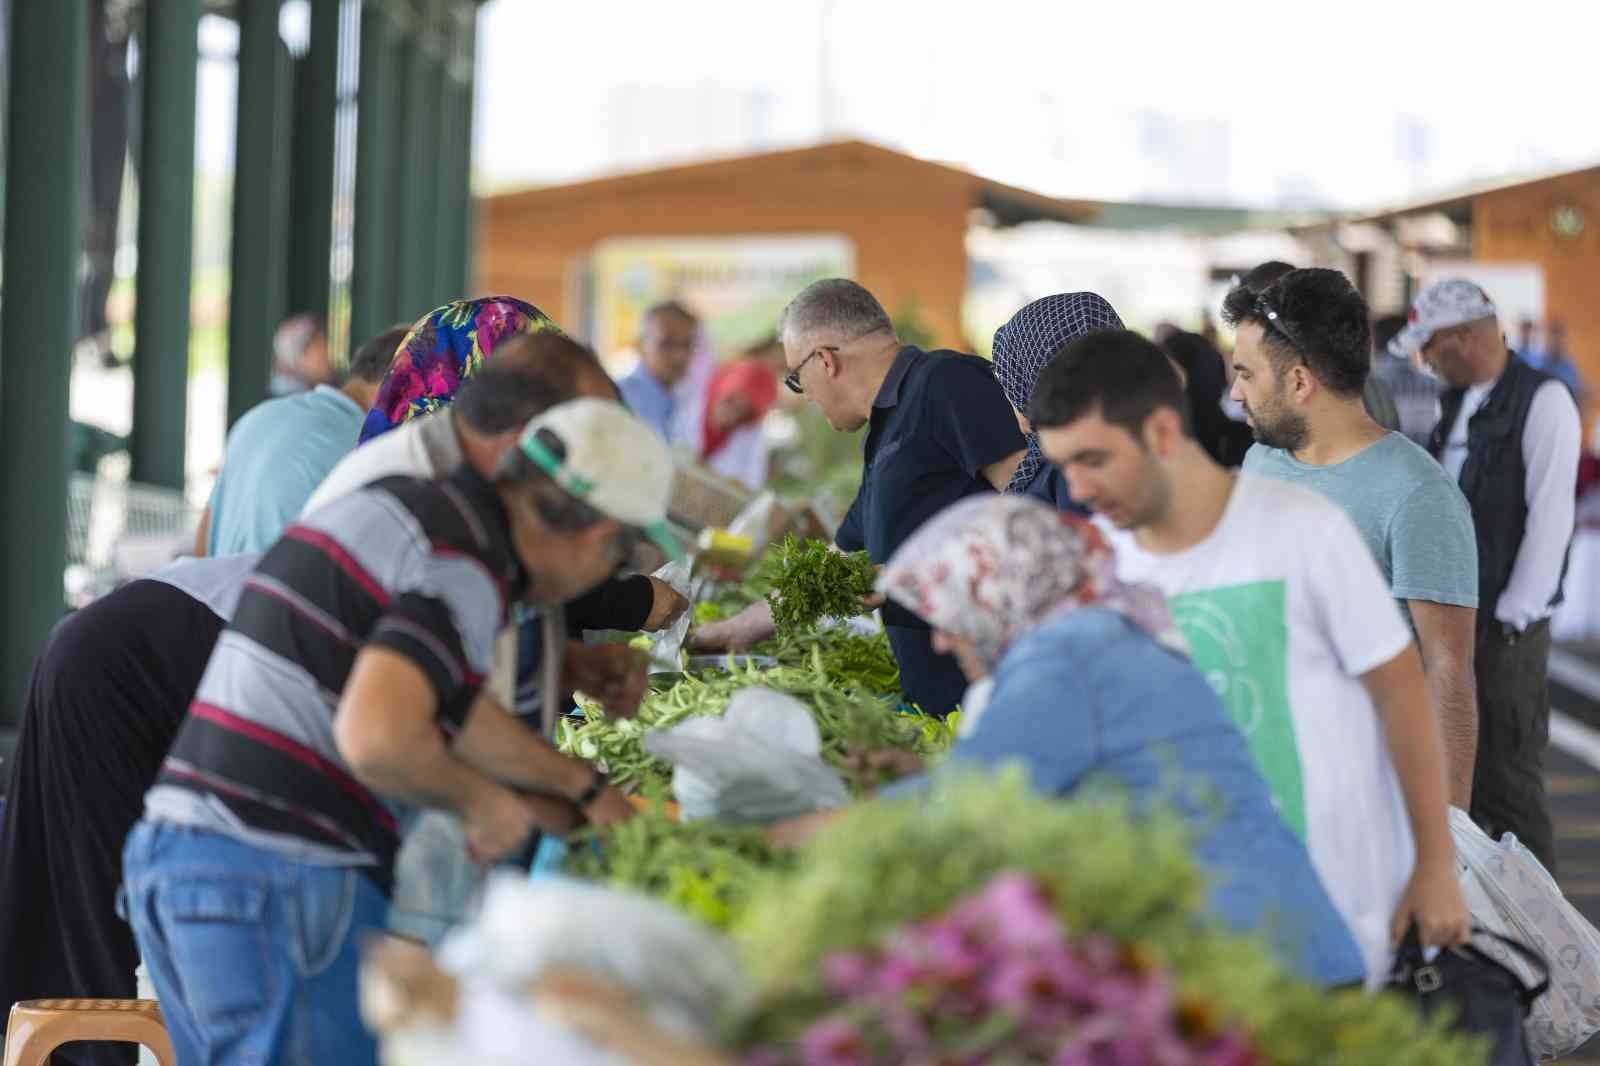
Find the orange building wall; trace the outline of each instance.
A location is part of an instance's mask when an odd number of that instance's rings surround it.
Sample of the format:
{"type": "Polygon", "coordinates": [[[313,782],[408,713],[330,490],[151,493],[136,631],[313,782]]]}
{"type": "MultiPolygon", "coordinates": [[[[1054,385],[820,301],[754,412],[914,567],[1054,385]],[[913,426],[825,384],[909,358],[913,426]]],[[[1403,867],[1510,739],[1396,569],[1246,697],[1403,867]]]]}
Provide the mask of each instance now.
{"type": "MultiPolygon", "coordinates": [[[[1591,169],[1523,186],[1480,195],[1473,202],[1473,258],[1491,262],[1530,262],[1540,265],[1544,274],[1546,319],[1558,319],[1567,326],[1568,347],[1582,375],[1590,398],[1590,416],[1599,411],[1600,389],[1600,169],[1591,169]],[[1551,225],[1552,214],[1560,208],[1576,207],[1583,212],[1584,230],[1576,236],[1560,236],[1551,225]]],[[[1510,334],[1515,323],[1503,323],[1510,334]]]]}
{"type": "Polygon", "coordinates": [[[961,335],[961,307],[967,281],[966,230],[973,195],[970,183],[919,168],[845,160],[783,174],[753,173],[745,177],[634,182],[624,191],[578,186],[485,198],[479,202],[476,271],[477,290],[524,297],[563,322],[579,322],[577,271],[598,243],[609,238],[758,236],[839,233],[854,244],[857,280],[870,289],[893,315],[914,298],[924,319],[943,344],[957,345],[961,335]]]}

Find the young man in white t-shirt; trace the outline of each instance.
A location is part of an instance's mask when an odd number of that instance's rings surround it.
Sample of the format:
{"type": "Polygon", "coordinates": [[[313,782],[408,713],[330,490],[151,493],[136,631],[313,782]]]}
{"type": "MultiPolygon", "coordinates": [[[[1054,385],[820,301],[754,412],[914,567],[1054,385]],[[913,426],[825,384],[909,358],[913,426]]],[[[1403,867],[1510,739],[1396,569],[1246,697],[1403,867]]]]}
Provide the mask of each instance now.
{"type": "Polygon", "coordinates": [[[1072,494],[1112,526],[1121,578],[1153,584],[1166,592],[1197,667],[1207,674],[1245,735],[1287,823],[1306,840],[1314,864],[1367,958],[1369,986],[1387,978],[1393,942],[1415,922],[1426,945],[1464,941],[1471,921],[1457,882],[1448,821],[1442,742],[1412,638],[1374,561],[1352,523],[1334,503],[1298,486],[1232,473],[1215,464],[1190,434],[1183,388],[1160,349],[1132,332],[1106,331],[1065,345],[1038,379],[1029,412],[1046,455],[1067,477],[1072,494]]]}

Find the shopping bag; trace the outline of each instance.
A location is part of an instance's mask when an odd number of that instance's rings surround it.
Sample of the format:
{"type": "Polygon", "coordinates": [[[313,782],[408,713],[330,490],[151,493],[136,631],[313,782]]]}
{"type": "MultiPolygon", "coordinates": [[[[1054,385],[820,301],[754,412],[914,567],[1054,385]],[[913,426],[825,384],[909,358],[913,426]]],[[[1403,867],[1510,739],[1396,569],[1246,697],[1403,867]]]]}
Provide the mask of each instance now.
{"type": "MultiPolygon", "coordinates": [[[[1450,820],[1463,892],[1476,924],[1532,947],[1549,963],[1550,989],[1534,1002],[1526,1024],[1531,1051],[1541,1060],[1557,1059],[1577,1049],[1600,1029],[1600,933],[1564,897],[1553,878],[1533,854],[1508,833],[1496,844],[1462,810],[1451,808],[1450,820]]],[[[1484,950],[1527,982],[1538,977],[1536,969],[1499,943],[1484,944],[1484,950]]]]}
{"type": "Polygon", "coordinates": [[[1473,942],[1440,950],[1431,960],[1425,958],[1415,926],[1410,927],[1397,952],[1390,987],[1413,1000],[1424,1018],[1448,1007],[1453,1013],[1452,1027],[1458,1032],[1486,1038],[1490,1044],[1489,1066],[1532,1066],[1533,1060],[1525,1028],[1530,1005],[1544,993],[1548,983],[1544,971],[1531,985],[1477,944],[1491,945],[1518,955],[1523,963],[1542,970],[1541,959],[1527,947],[1509,938],[1475,927],[1473,942]]]}
{"type": "Polygon", "coordinates": [[[767,823],[848,804],[851,798],[840,776],[820,758],[821,737],[811,712],[790,696],[761,687],[750,687],[735,694],[723,716],[692,718],[672,728],[647,734],[643,745],[652,755],[674,764],[673,791],[685,821],[708,818],[731,822],[767,823]]]}

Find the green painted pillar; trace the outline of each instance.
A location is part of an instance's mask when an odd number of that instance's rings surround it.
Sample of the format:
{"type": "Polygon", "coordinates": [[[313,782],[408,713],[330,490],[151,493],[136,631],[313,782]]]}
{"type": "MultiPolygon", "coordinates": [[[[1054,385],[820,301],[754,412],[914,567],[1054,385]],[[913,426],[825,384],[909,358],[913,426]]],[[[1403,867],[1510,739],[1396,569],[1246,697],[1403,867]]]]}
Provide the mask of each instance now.
{"type": "Polygon", "coordinates": [[[75,337],[81,212],[81,182],[88,29],[86,4],[11,3],[7,31],[8,79],[4,189],[6,223],[3,247],[4,302],[0,307],[0,498],[6,502],[0,525],[0,726],[17,723],[34,654],[62,612],[66,533],[67,452],[70,355],[75,337]]]}
{"type": "Polygon", "coordinates": [[[295,127],[289,246],[288,312],[327,315],[330,291],[330,264],[332,233],[340,0],[311,0],[309,50],[297,69],[293,120],[295,127]]]}
{"type": "Polygon", "coordinates": [[[130,445],[133,480],[182,490],[185,479],[186,407],[189,359],[196,90],[199,0],[164,0],[146,6],[141,48],[142,111],[137,232],[138,250],[135,315],[133,423],[130,445]]]}
{"type": "MultiPolygon", "coordinates": [[[[402,133],[400,179],[403,224],[398,231],[400,246],[398,250],[399,288],[403,308],[402,319],[416,319],[438,304],[442,299],[434,290],[433,263],[437,240],[435,225],[439,168],[438,149],[431,136],[402,133]]],[[[402,90],[406,98],[403,131],[437,131],[439,119],[443,75],[438,58],[438,24],[434,3],[420,4],[415,31],[406,47],[405,79],[402,90]]]]}
{"type": "Polygon", "coordinates": [[[453,0],[448,24],[450,33],[445,42],[444,90],[442,94],[440,141],[446,150],[441,153],[441,163],[434,288],[440,299],[469,295],[467,254],[469,229],[471,224],[470,177],[472,146],[472,103],[475,44],[476,4],[453,0]]]}
{"type": "Polygon", "coordinates": [[[227,423],[230,427],[248,410],[268,396],[271,375],[273,334],[283,315],[287,271],[289,58],[279,36],[280,0],[240,0],[235,164],[229,301],[227,423]]]}
{"type": "Polygon", "coordinates": [[[398,234],[393,226],[399,181],[392,160],[401,137],[397,122],[399,107],[398,28],[390,7],[379,0],[365,0],[362,12],[359,69],[354,233],[354,253],[351,282],[351,350],[395,321],[398,234]]]}

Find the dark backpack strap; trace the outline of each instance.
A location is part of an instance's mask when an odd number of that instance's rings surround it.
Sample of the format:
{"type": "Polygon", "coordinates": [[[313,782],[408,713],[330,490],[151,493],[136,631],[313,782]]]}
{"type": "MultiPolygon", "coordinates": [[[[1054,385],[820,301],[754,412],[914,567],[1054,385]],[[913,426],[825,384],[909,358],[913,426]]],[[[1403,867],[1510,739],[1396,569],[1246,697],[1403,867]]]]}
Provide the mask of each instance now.
{"type": "MultiPolygon", "coordinates": [[[[1522,999],[1524,1006],[1530,1005],[1549,989],[1551,981],[1551,968],[1546,958],[1526,944],[1474,924],[1473,937],[1483,936],[1497,941],[1535,967],[1543,976],[1533,987],[1523,986],[1522,999]]],[[[1469,943],[1456,949],[1467,955],[1510,972],[1506,967],[1473,944],[1469,943]]],[[[1519,985],[1523,984],[1520,978],[1512,972],[1519,985]]]]}

